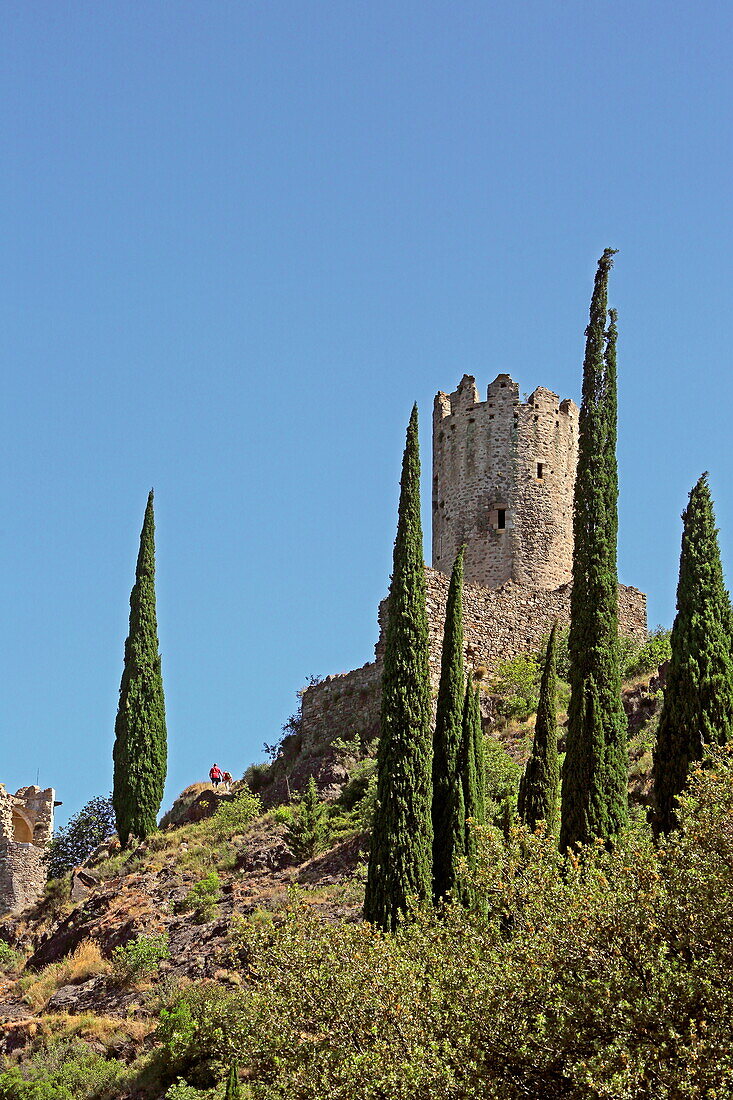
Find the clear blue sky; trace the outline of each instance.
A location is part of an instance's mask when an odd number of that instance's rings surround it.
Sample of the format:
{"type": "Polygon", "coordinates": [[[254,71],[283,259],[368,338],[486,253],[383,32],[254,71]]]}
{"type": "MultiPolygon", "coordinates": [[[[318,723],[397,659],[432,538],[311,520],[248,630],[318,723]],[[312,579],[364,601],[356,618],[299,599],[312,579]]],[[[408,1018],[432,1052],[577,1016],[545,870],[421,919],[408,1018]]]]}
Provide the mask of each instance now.
{"type": "Polygon", "coordinates": [[[168,802],[216,761],[239,775],[277,735],[308,675],[348,670],[371,658],[377,606],[388,585],[404,430],[413,400],[420,404],[426,505],[429,501],[430,419],[433,394],[473,372],[482,388],[500,371],[509,371],[527,392],[540,383],[578,401],[585,324],[595,262],[606,244],[620,249],[611,282],[620,328],[620,578],[649,592],[650,623],[672,623],[682,507],[701,470],[710,469],[726,563],[733,549],[733,489],[729,474],[732,395],[730,338],[732,15],[726,4],[663,2],[489,2],[150,0],[146,2],[6,2],[0,46],[2,279],[2,584],[0,778],[13,788],[36,780],[56,786],[66,814],[110,787],[113,727],[138,538],[148,488],[156,490],[159,621],[170,738],[168,802]]]}

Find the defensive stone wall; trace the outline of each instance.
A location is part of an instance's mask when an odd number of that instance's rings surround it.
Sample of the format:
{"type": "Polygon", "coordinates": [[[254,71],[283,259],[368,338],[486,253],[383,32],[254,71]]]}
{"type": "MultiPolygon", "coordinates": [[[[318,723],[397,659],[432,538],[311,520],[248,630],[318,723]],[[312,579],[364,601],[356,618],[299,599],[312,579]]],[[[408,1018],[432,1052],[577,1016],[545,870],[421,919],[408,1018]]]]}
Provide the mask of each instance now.
{"type": "MultiPolygon", "coordinates": [[[[469,583],[464,586],[464,631],[466,664],[471,669],[483,668],[489,678],[500,663],[521,653],[538,651],[556,619],[565,625],[569,623],[571,585],[567,584],[553,590],[534,588],[509,582],[493,590],[469,583]]],[[[351,672],[328,677],[303,691],[301,705],[301,731],[304,756],[313,756],[338,739],[345,741],[359,740],[364,747],[379,734],[381,676],[388,600],[383,600],[379,609],[380,636],[375,649],[375,661],[351,672]]],[[[439,682],[443,632],[449,577],[435,570],[426,568],[431,687],[435,698],[439,682]]],[[[646,639],[646,596],[636,588],[619,586],[619,623],[621,632],[640,641],[646,639]]]]}
{"type": "Polygon", "coordinates": [[[42,893],[47,877],[45,854],[53,833],[53,817],[56,795],[52,788],[42,790],[36,786],[24,787],[11,796],[0,783],[0,913],[19,911],[34,901],[42,893]]]}
{"type": "Polygon", "coordinates": [[[539,386],[524,403],[519,400],[519,386],[507,374],[500,374],[488,387],[486,401],[480,402],[474,376],[465,375],[454,393],[435,395],[433,425],[432,563],[435,569],[449,575],[459,547],[465,543],[465,579],[494,589],[510,580],[531,587],[554,589],[571,579],[573,546],[573,497],[576,465],[579,409],[570,399],[562,400],[550,390],[539,386]]]}

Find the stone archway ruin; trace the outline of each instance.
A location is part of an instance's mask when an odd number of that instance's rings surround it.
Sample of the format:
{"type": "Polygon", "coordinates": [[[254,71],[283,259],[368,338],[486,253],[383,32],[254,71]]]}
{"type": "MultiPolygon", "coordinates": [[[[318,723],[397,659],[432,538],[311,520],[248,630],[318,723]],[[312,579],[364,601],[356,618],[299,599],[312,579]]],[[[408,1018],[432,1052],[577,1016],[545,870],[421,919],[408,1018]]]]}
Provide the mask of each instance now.
{"type": "Polygon", "coordinates": [[[51,788],[43,790],[36,786],[23,787],[12,796],[0,783],[0,913],[19,911],[33,902],[42,893],[47,876],[46,857],[47,848],[53,834],[53,817],[55,802],[55,791],[51,788]]]}

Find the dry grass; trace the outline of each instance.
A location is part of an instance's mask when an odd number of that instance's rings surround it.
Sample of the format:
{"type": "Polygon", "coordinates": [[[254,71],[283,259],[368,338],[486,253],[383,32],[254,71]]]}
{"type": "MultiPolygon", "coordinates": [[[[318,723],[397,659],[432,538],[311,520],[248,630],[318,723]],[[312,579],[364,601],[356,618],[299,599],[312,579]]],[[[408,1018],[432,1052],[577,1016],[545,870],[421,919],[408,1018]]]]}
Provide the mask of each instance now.
{"type": "Polygon", "coordinates": [[[59,962],[50,964],[37,974],[23,976],[16,982],[27,1004],[37,1010],[44,1008],[55,991],[64,986],[83,982],[90,978],[110,971],[110,964],[102,956],[98,945],[92,941],[86,940],[81,943],[72,954],[59,962]]]}

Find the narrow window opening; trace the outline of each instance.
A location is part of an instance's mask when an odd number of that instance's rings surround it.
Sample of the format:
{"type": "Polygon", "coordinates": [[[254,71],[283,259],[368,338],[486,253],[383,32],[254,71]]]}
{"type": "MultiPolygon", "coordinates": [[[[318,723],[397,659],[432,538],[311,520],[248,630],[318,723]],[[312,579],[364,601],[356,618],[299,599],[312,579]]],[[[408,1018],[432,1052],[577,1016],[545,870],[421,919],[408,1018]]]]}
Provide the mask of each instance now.
{"type": "Polygon", "coordinates": [[[504,530],[506,527],[506,509],[497,509],[497,530],[504,530]]]}
{"type": "Polygon", "coordinates": [[[537,465],[537,479],[543,479],[544,471],[544,463],[540,462],[537,465]]]}

